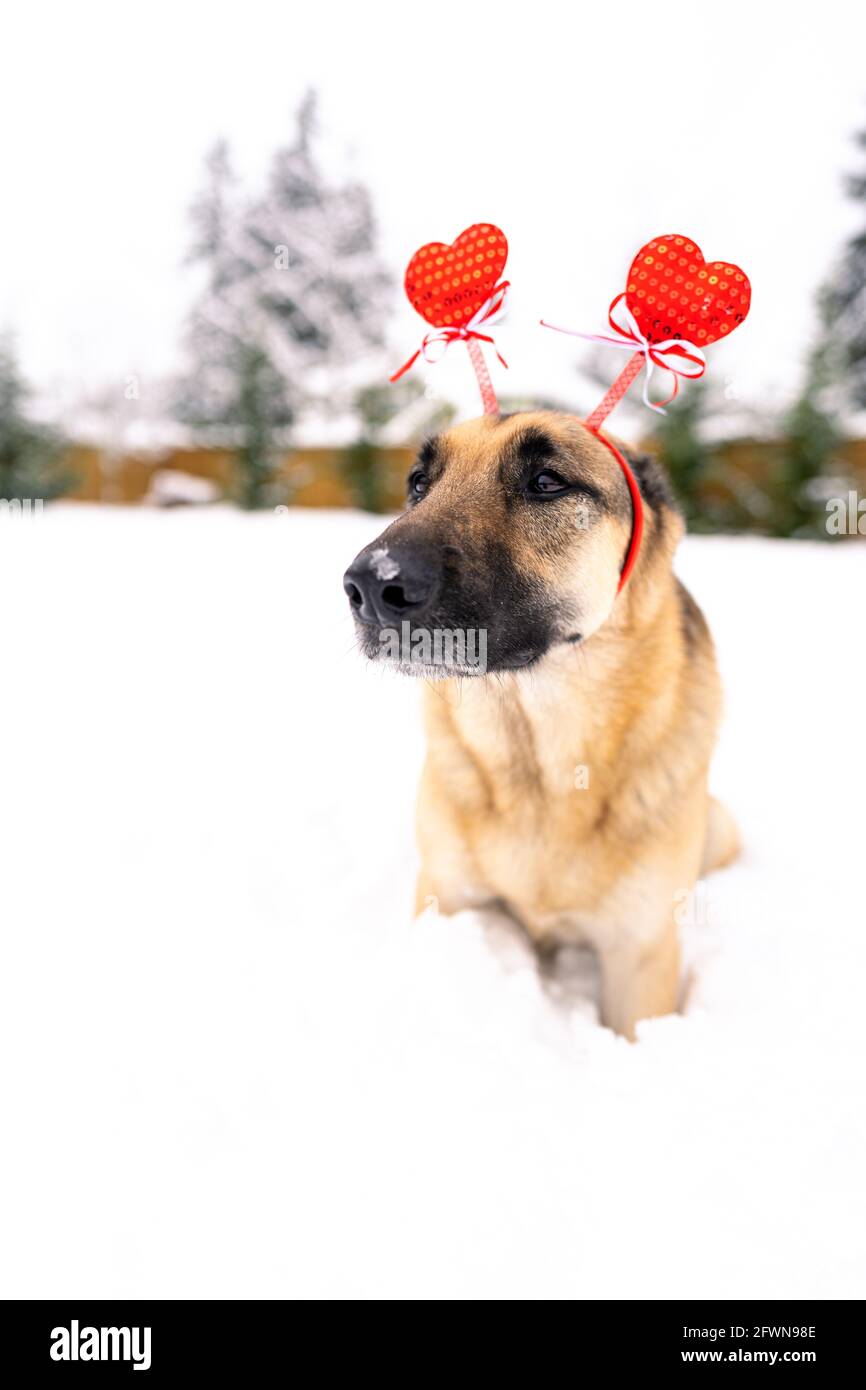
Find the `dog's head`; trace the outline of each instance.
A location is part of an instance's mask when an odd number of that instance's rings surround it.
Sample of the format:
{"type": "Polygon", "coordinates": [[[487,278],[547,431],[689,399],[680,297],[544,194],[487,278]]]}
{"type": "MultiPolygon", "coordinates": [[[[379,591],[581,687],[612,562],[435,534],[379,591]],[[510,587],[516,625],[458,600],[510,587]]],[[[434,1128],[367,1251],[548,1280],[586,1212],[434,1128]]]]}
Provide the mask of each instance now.
{"type": "MultiPolygon", "coordinates": [[[[536,664],[554,645],[584,643],[610,616],[632,531],[633,509],[626,479],[613,454],[573,416],[547,411],[483,417],[457,426],[425,442],[408,476],[408,509],[357,556],[343,578],[364,655],[426,677],[518,670],[536,664]]],[[[648,549],[670,555],[682,528],[661,469],[650,460],[629,456],[645,501],[647,528],[638,567],[627,587],[633,586],[645,565],[648,549]]]]}

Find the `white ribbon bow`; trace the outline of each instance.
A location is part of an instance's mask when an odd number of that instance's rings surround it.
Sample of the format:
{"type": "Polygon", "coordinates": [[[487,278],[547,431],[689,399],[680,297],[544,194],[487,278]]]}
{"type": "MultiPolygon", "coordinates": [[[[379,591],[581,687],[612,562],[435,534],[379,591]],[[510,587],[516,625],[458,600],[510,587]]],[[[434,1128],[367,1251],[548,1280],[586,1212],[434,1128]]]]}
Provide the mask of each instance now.
{"type": "Polygon", "coordinates": [[[643,402],[655,412],[665,414],[665,407],[678,393],[678,377],[697,379],[705,373],[706,361],[702,350],[688,340],[671,338],[652,344],[642,333],[625,300],[625,295],[621,294],[614,299],[609,309],[609,323],[618,336],[586,333],[553,324],[542,320],[542,325],[560,332],[586,340],[612,346],[622,350],[642,352],[645,361],[646,375],[643,387],[643,402]],[[653,402],[648,395],[654,367],[669,371],[674,379],[674,390],[666,400],[660,403],[653,402]],[[618,306],[626,323],[623,328],[614,318],[614,311],[618,306]],[[695,370],[690,370],[683,363],[688,363],[695,370]]]}

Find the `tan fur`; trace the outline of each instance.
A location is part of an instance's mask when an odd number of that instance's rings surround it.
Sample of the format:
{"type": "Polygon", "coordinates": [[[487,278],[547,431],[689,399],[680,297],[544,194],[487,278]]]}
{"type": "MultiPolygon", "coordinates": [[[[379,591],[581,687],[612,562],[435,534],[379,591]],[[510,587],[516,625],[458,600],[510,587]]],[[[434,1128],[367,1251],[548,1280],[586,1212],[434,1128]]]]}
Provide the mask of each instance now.
{"type": "MultiPolygon", "coordinates": [[[[508,545],[521,565],[579,596],[588,636],[580,646],[556,645],[529,670],[430,683],[424,692],[428,749],[418,804],[418,835],[423,864],[417,891],[419,910],[434,898],[444,913],[493,901],[505,904],[538,944],[589,943],[601,958],[603,1022],[630,1039],[639,1020],[673,1011],[677,1006],[679,955],[675,911],[699,874],[729,861],[736,851],[736,832],[727,814],[707,797],[707,776],[720,708],[720,691],[711,639],[699,611],[672,575],[671,561],[682,527],[673,512],[658,525],[648,508],[646,540],[631,580],[617,598],[616,582],[631,523],[613,516],[568,548],[545,549],[531,527],[508,531],[508,545]]],[[[468,526],[505,526],[495,499],[495,463],[512,423],[481,420],[448,431],[448,484],[424,506],[447,508],[458,499],[468,526]]],[[[582,466],[610,486],[615,460],[577,421],[547,413],[518,417],[514,430],[536,419],[580,454],[582,466]]]]}

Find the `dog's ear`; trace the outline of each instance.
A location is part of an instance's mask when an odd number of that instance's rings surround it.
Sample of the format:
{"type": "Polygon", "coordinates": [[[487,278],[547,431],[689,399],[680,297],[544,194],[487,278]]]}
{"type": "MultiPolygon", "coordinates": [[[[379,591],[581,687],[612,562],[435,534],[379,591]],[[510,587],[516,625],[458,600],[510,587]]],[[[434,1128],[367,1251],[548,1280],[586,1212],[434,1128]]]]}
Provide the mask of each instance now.
{"type": "Polygon", "coordinates": [[[681,511],[664,467],[652,455],[638,451],[633,448],[625,447],[622,451],[637,480],[645,506],[656,512],[664,510],[681,517],[681,511]]]}
{"type": "Polygon", "coordinates": [[[685,520],[664,467],[655,457],[632,447],[620,447],[638,483],[644,505],[644,539],[642,547],[645,559],[653,569],[653,562],[671,563],[677,546],[685,533],[685,520]]]}

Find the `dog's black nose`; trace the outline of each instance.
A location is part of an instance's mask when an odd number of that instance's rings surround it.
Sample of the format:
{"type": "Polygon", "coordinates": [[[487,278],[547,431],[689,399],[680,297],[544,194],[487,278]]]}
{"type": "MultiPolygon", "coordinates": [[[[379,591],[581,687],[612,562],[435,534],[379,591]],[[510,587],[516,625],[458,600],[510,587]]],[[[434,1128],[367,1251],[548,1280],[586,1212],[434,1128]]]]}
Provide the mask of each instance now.
{"type": "Polygon", "coordinates": [[[398,549],[379,543],[374,543],[358,555],[344,575],[344,587],[355,615],[362,621],[387,626],[416,617],[432,599],[438,583],[438,569],[434,554],[415,548],[398,549]]]}

